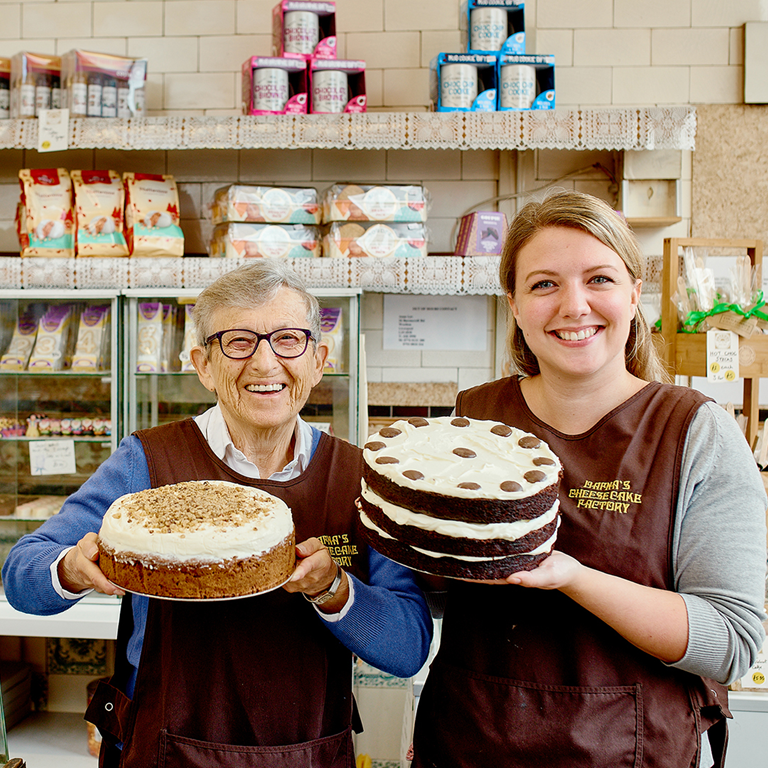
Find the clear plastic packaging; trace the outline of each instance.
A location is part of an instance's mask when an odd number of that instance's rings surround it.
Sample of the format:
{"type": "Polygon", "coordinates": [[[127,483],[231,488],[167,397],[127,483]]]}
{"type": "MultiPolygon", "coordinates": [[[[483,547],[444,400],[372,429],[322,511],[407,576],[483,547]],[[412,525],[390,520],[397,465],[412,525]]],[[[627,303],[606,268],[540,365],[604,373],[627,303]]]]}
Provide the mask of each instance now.
{"type": "Polygon", "coordinates": [[[280,225],[238,222],[219,224],[214,230],[210,248],[210,257],[258,257],[289,258],[320,257],[320,234],[319,227],[299,224],[286,224],[280,225]]]}
{"type": "Polygon", "coordinates": [[[320,223],[321,213],[317,190],[313,188],[300,188],[247,185],[230,185],[216,190],[212,206],[212,217],[214,225],[227,222],[283,223],[316,225],[320,223]]]}
{"type": "Polygon", "coordinates": [[[325,191],[323,198],[323,221],[326,223],[338,221],[426,222],[429,204],[429,198],[426,188],[416,185],[375,185],[335,184],[325,191]]]}
{"type": "Polygon", "coordinates": [[[427,256],[428,231],[423,223],[340,222],[334,222],[327,227],[323,237],[323,256],[334,258],[357,257],[386,257],[399,258],[427,256]]]}

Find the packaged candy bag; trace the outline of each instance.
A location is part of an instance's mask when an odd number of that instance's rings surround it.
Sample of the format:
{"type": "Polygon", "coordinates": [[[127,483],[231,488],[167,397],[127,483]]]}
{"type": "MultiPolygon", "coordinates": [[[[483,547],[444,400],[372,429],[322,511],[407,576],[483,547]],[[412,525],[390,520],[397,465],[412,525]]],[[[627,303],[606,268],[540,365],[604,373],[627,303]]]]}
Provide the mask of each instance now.
{"type": "Polygon", "coordinates": [[[76,220],[76,256],[128,256],[128,248],[123,231],[124,190],[120,175],[114,171],[101,171],[73,170],[72,175],[76,220]]]}
{"type": "Polygon", "coordinates": [[[126,199],[125,217],[127,238],[130,252],[133,257],[144,256],[157,257],[184,256],[184,236],[180,227],[178,190],[173,176],[127,172],[123,174],[126,199]]]}
{"type": "Polygon", "coordinates": [[[74,253],[74,222],[71,179],[66,169],[23,169],[18,172],[22,192],[21,201],[25,215],[20,227],[21,256],[39,256],[72,257],[74,253]]]}

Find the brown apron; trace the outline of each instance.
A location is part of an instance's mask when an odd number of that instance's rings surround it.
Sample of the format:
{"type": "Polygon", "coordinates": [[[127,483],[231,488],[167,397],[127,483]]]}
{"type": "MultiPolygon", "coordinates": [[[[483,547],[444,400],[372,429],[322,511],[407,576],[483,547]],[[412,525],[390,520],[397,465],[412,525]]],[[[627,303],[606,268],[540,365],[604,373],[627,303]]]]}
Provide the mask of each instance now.
{"type": "MultiPolygon", "coordinates": [[[[440,647],[420,699],[415,730],[413,768],[509,768],[539,766],[554,768],[684,768],[698,765],[702,732],[715,725],[714,751],[725,751],[727,692],[722,685],[667,666],[635,648],[611,628],[559,592],[453,581],[449,589],[440,647]]],[[[671,546],[683,446],[691,419],[705,398],[691,390],[652,383],[608,415],[584,435],[566,436],[547,427],[528,410],[515,377],[460,393],[457,403],[458,415],[499,420],[539,435],[560,457],[565,468],[560,491],[562,519],[556,547],[591,567],[656,588],[672,589],[671,546]]]]}
{"type": "MultiPolygon", "coordinates": [[[[121,612],[115,676],[98,689],[85,716],[103,732],[101,765],[142,768],[210,768],[215,765],[230,768],[355,768],[351,729],[360,726],[352,694],[352,654],[329,632],[304,597],[279,589],[249,599],[213,601],[179,601],[150,599],[140,664],[132,701],[123,692],[129,673],[125,650],[132,628],[130,596],[125,595],[121,612]]],[[[283,499],[292,509],[298,542],[313,536],[324,537],[332,552],[346,552],[341,559],[347,570],[367,581],[367,548],[357,537],[354,500],[360,492],[361,450],[347,443],[323,434],[307,471],[292,481],[253,481],[231,470],[213,454],[196,425],[188,420],[137,433],[147,454],[152,487],[185,480],[221,479],[261,488],[283,499]]]]}

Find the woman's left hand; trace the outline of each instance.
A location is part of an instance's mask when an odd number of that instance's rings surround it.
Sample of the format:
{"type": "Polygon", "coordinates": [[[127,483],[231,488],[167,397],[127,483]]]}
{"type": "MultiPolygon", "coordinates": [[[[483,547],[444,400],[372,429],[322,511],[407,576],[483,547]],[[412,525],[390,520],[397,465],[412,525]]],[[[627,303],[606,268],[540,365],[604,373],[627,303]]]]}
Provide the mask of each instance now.
{"type": "Polygon", "coordinates": [[[338,612],[346,602],[348,594],[347,576],[332,559],[328,550],[317,538],[313,537],[296,545],[297,566],[289,581],[284,585],[284,589],[289,592],[301,592],[311,596],[317,595],[330,588],[339,570],[341,570],[342,580],[335,597],[322,605],[317,607],[326,612],[338,612]]]}
{"type": "Polygon", "coordinates": [[[479,583],[504,585],[509,584],[549,590],[562,588],[573,580],[582,566],[575,558],[560,552],[553,551],[550,556],[533,570],[516,572],[504,578],[489,580],[480,580],[462,579],[466,581],[478,581],[479,583]]]}

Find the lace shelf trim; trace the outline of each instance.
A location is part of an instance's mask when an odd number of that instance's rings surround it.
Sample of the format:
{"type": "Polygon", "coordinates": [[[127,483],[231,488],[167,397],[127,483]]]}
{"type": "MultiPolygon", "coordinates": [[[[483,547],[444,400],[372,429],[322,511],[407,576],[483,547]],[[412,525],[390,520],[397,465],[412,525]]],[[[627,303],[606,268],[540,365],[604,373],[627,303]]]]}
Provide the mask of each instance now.
{"type": "MultiPolygon", "coordinates": [[[[381,112],[335,115],[278,115],[274,116],[182,117],[170,116],[135,119],[74,118],[69,121],[69,147],[140,150],[277,148],[284,149],[316,148],[325,149],[494,149],[516,150],[545,148],[598,150],[661,149],[694,150],[697,114],[692,106],[675,107],[564,109],[550,111],[419,113],[381,112]]],[[[0,149],[38,149],[38,123],[36,119],[0,120],[0,149]]]]}
{"type": "MultiPolygon", "coordinates": [[[[202,289],[220,276],[244,263],[248,259],[195,257],[175,258],[88,258],[0,257],[0,285],[5,289],[99,289],[113,291],[132,289],[202,289]]],[[[310,289],[358,289],[371,292],[436,295],[503,295],[498,279],[499,257],[428,256],[401,259],[383,258],[306,258],[286,260],[295,271],[301,275],[310,289]]]]}

